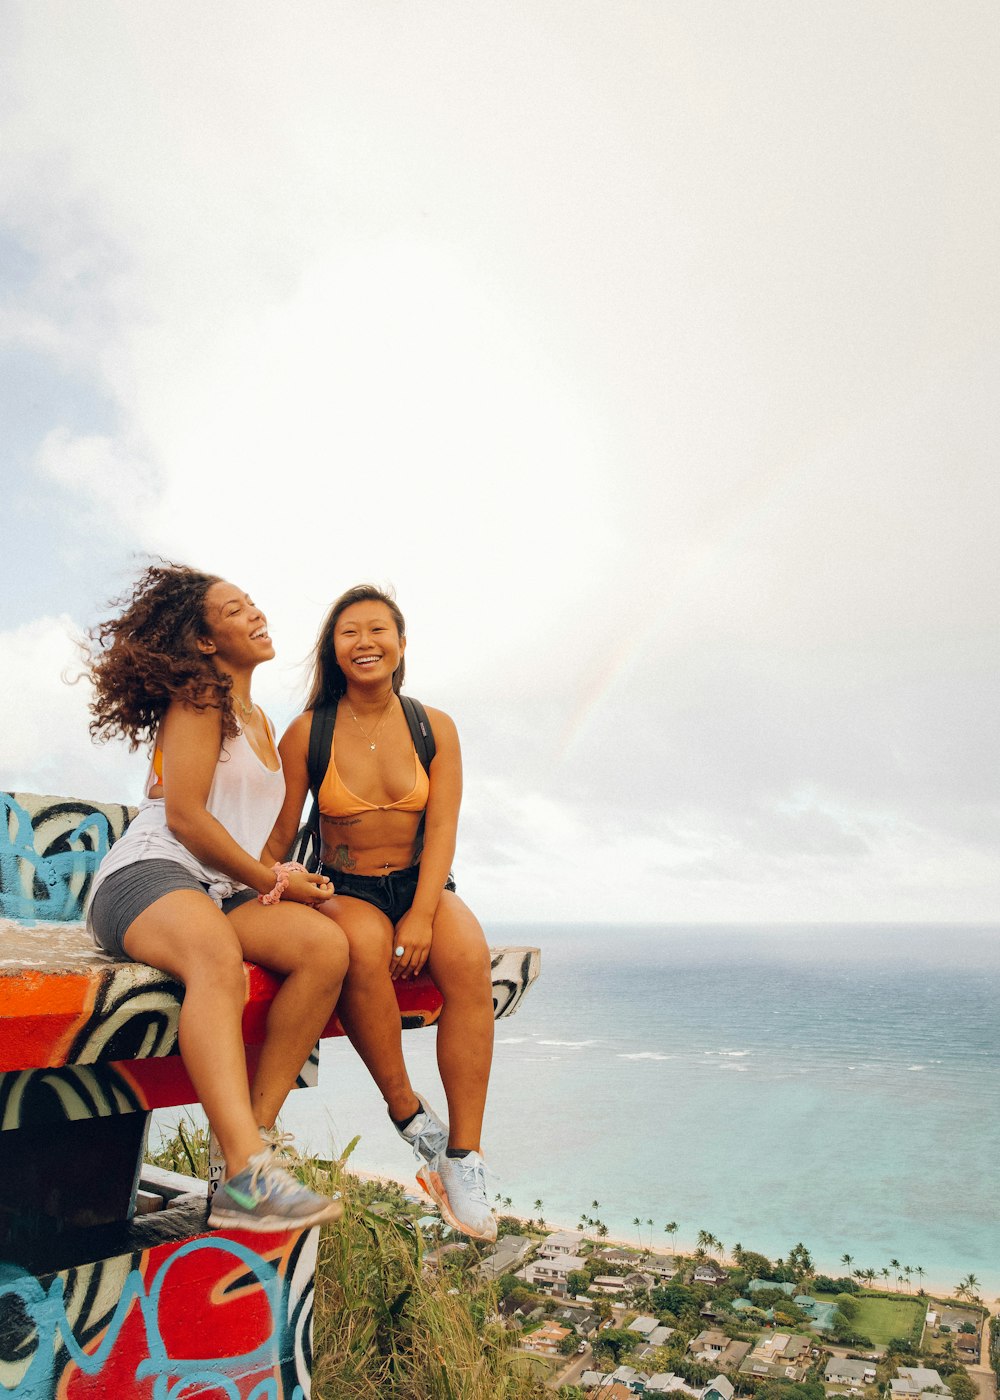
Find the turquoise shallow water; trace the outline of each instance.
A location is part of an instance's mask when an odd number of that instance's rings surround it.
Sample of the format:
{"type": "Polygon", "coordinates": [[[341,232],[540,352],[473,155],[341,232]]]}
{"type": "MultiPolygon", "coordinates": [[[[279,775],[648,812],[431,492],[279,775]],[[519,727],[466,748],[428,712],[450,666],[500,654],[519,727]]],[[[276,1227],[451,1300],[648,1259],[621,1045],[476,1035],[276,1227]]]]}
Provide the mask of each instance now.
{"type": "MultiPolygon", "coordinates": [[[[850,1253],[859,1267],[883,1268],[894,1257],[949,1288],[972,1271],[990,1298],[1000,1290],[1000,928],[859,927],[747,928],[493,926],[487,931],[493,943],[533,943],[542,947],[542,975],[516,1016],[500,1023],[485,1145],[501,1193],[530,1216],[539,1197],[547,1220],[574,1225],[581,1211],[600,1215],[615,1237],[636,1237],[634,1217],[655,1222],[642,1235],[666,1246],[665,1221],[678,1221],[677,1243],[692,1243],[701,1229],[776,1257],[801,1239],[824,1268],[850,1253]]],[[[362,1135],[354,1161],[367,1169],[405,1177],[410,1166],[369,1080],[347,1044],[326,1044],[320,1089],[295,1096],[285,1119],[317,1151],[362,1135]]],[[[443,1102],[436,1077],[433,1030],[404,1037],[414,1083],[443,1102]]]]}

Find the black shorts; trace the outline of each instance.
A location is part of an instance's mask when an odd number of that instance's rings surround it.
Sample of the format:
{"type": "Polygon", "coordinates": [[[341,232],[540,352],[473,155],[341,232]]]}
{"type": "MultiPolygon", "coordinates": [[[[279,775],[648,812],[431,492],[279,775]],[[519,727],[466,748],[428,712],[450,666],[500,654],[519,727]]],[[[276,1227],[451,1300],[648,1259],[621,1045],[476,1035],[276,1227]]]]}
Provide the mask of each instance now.
{"type": "MultiPolygon", "coordinates": [[[[177,862],[164,859],[139,860],[109,874],[100,885],[88,911],[87,926],[98,947],[104,952],[121,959],[130,959],[124,948],[124,938],[134,920],[161,897],[176,890],[189,889],[208,894],[208,887],[177,862]]],[[[253,889],[245,888],[224,900],[221,907],[226,915],[257,896],[253,889]]]]}
{"type": "MultiPolygon", "coordinates": [[[[364,876],[338,870],[325,864],[320,870],[333,882],[335,894],[360,899],[372,905],[385,914],[394,926],[410,908],[415,896],[420,869],[419,865],[404,869],[393,871],[381,876],[364,876]]],[[[450,874],[444,886],[446,890],[455,891],[456,886],[453,878],[450,874]]]]}

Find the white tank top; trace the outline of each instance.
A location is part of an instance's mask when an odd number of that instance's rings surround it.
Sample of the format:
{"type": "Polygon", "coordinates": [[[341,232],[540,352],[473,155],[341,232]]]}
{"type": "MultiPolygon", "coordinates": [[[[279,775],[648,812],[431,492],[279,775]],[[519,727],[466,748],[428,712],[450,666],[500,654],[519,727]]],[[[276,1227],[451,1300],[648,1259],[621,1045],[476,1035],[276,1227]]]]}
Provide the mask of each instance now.
{"type": "MultiPolygon", "coordinates": [[[[239,846],[258,859],[283,804],[285,788],[282,766],[271,772],[256,754],[242,730],[233,739],[225,739],[205,807],[225,828],[239,846]]],[[[91,902],[102,881],[112,872],[143,860],[170,860],[180,865],[208,888],[208,892],[217,904],[247,886],[204,864],[181,843],[167,825],[164,798],[146,796],[142,802],[133,821],[104,858],[95,875],[90,894],[91,902]]],[[[274,746],[274,731],[265,715],[269,735],[274,746]]]]}

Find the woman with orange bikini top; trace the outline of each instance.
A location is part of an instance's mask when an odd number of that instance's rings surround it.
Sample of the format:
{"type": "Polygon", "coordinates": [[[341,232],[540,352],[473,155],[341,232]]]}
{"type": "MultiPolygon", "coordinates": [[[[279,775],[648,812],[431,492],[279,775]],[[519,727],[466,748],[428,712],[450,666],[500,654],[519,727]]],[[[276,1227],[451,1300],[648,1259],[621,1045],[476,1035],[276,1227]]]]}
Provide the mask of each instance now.
{"type": "Polygon", "coordinates": [[[495,1239],[497,1226],[487,1199],[481,1137],[493,1042],[492,978],[489,951],[479,922],[457,893],[451,875],[462,786],[461,756],[455,723],[443,711],[427,708],[436,749],[427,774],[416,752],[399,694],[404,677],[405,621],[394,599],[384,591],[364,584],[345,593],[333,604],[317,639],[309,708],[292,722],[280,745],[287,797],[268,844],[268,857],[280,861],[293,843],[309,788],[308,755],[313,709],[327,705],[337,707],[330,753],[319,792],[321,872],[333,882],[334,896],[318,907],[344,929],[350,948],[350,964],[338,1008],[342,1025],[385,1098],[389,1115],[419,1162],[417,1178],[453,1227],[475,1238],[495,1239]],[[447,1126],[411,1085],[403,1059],[400,1016],[392,981],[412,979],[427,968],[445,1002],[437,1022],[437,1059],[449,1110],[447,1126]]]}

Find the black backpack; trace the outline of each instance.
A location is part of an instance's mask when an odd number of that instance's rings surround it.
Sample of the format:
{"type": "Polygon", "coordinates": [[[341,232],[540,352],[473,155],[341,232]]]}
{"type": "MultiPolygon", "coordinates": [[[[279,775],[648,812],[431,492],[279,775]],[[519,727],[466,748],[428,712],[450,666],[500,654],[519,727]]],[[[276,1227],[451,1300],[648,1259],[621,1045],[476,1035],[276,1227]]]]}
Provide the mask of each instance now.
{"type": "MultiPolygon", "coordinates": [[[[293,857],[305,864],[311,872],[319,869],[321,848],[318,794],[329,763],[337,708],[337,703],[318,706],[313,710],[307,758],[309,785],[313,800],[308,821],[297,835],[293,857]]],[[[433,732],[425,709],[421,702],[408,696],[399,696],[417,755],[428,777],[436,749],[433,732]]],[[[424,818],[422,814],[416,835],[415,858],[420,856],[423,844],[424,818]]]]}

